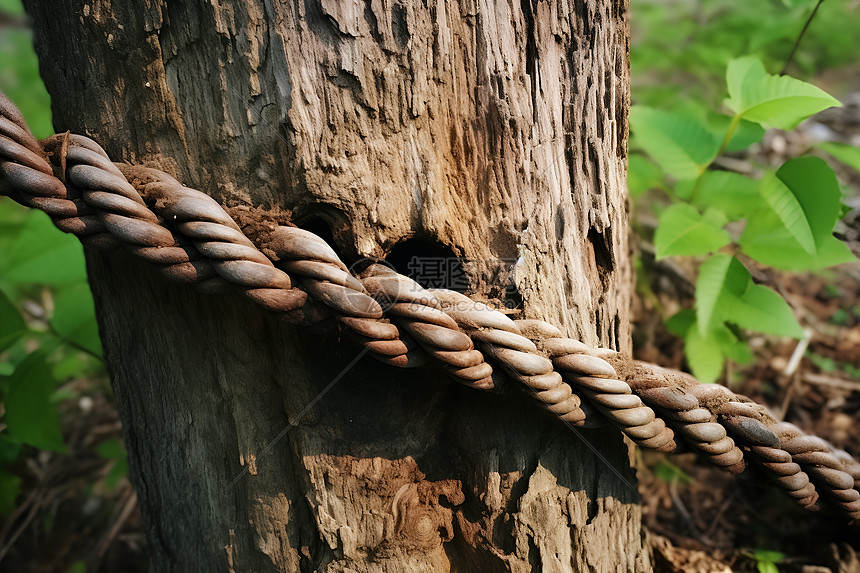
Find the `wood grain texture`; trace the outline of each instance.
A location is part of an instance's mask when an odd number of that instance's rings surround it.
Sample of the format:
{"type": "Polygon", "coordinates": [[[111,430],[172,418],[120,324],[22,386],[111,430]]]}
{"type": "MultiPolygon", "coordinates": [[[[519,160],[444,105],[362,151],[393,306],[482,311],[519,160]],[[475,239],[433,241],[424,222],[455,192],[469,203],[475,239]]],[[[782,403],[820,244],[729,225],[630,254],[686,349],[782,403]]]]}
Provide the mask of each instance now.
{"type": "MultiPolygon", "coordinates": [[[[628,105],[628,34],[626,2],[458,2],[215,0],[192,2],[27,2],[34,19],[43,74],[53,99],[56,128],[90,134],[117,160],[154,164],[227,204],[288,208],[298,222],[320,217],[333,228],[338,249],[349,259],[385,255],[410,236],[436,241],[465,258],[471,288],[485,296],[502,261],[516,261],[512,282],[525,316],[547,319],[585,342],[629,350],[630,269],[624,187],[628,105]]],[[[640,514],[625,445],[614,431],[574,433],[540,413],[513,388],[494,396],[458,387],[438,372],[403,372],[362,359],[305,417],[298,414],[358,353],[330,326],[300,331],[238,300],[207,297],[159,280],[150,270],[122,256],[87,254],[106,354],[126,431],[133,477],[148,526],[154,571],[647,571],[649,558],[640,535],[640,514]],[[583,438],[599,449],[623,480],[583,444],[583,438]],[[292,422],[298,423],[264,455],[266,445],[292,422]],[[227,485],[245,467],[250,471],[235,488],[227,485]]]]}

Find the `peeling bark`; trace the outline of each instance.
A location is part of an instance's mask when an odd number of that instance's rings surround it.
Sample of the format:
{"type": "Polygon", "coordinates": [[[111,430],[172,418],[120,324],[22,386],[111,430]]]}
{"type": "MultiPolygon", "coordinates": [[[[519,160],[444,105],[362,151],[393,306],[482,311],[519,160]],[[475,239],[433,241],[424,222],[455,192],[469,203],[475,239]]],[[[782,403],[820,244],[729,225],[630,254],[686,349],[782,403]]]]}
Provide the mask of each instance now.
{"type": "MultiPolygon", "coordinates": [[[[478,294],[520,300],[523,316],[546,319],[588,343],[629,350],[628,306],[632,290],[624,186],[629,96],[627,3],[591,0],[578,2],[418,3],[383,0],[132,2],[128,0],[53,3],[29,1],[43,73],[53,100],[56,129],[85,133],[100,142],[114,159],[156,165],[226,204],[289,210],[297,223],[327,226],[347,263],[363,256],[384,257],[408,238],[420,237],[463,257],[470,288],[478,294]],[[508,284],[495,285],[504,261],[517,261],[508,284]]],[[[299,413],[358,353],[329,324],[309,330],[292,327],[240,300],[204,296],[164,282],[130,258],[87,254],[104,347],[126,433],[132,473],[146,521],[154,571],[635,571],[649,569],[626,446],[613,431],[572,432],[541,413],[514,389],[492,396],[460,387],[435,371],[403,372],[363,359],[303,418],[299,413]],[[599,460],[583,440],[602,452],[599,460]],[[296,427],[272,442],[292,422],[296,427]],[[228,485],[245,468],[249,474],[228,485]]]]}

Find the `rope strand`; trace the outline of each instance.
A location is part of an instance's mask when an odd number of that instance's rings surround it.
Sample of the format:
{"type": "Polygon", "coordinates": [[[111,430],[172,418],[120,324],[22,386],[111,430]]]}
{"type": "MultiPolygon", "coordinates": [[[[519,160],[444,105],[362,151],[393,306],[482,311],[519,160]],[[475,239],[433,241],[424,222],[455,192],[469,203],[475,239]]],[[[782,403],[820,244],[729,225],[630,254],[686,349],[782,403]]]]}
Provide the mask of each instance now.
{"type": "Polygon", "coordinates": [[[690,376],[636,361],[609,350],[592,348],[564,336],[557,328],[543,321],[513,321],[504,314],[454,291],[428,290],[384,265],[373,264],[354,275],[324,240],[310,232],[292,227],[274,226],[269,233],[261,232],[256,246],[216,201],[155,169],[112,163],[102,148],[88,138],[63,133],[37,142],[15,106],[0,92],[0,193],[22,204],[45,211],[59,229],[77,235],[84,244],[106,249],[124,248],[155,266],[162,275],[208,292],[234,290],[293,323],[312,323],[333,315],[349,337],[382,362],[399,367],[438,366],[463,385],[482,390],[496,389],[504,376],[514,380],[550,414],[577,428],[610,423],[640,446],[673,453],[687,445],[724,470],[738,474],[750,464],[760,469],[802,507],[816,510],[823,501],[853,520],[860,517],[860,464],[849,455],[789,424],[778,423],[765,408],[720,386],[703,385],[690,376]]]}

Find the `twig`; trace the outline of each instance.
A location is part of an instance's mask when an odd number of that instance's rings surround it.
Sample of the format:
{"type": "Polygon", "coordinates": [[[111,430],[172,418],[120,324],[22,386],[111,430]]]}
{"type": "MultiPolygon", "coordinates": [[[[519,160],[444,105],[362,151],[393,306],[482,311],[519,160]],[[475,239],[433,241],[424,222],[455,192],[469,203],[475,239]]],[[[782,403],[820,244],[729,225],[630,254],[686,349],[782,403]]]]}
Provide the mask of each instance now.
{"type": "Polygon", "coordinates": [[[703,536],[696,526],[692,517],[679,495],[677,489],[678,476],[674,476],[669,484],[669,492],[675,509],[690,531],[698,541],[704,545],[712,545],[711,541],[703,536]]]}
{"type": "Polygon", "coordinates": [[[812,384],[823,385],[855,391],[860,391],[860,382],[853,382],[839,378],[819,374],[809,373],[804,373],[802,376],[803,381],[812,384]]]}
{"type": "Polygon", "coordinates": [[[722,156],[714,158],[713,165],[724,168],[724,169],[746,175],[760,175],[761,171],[757,170],[747,159],[739,159],[727,156],[722,156]]]}
{"type": "Polygon", "coordinates": [[[0,563],[2,561],[17,539],[30,523],[36,516],[40,507],[40,503],[31,504],[30,510],[25,518],[18,528],[17,528],[8,541],[0,550],[0,563]]]}
{"type": "Polygon", "coordinates": [[[787,411],[799,385],[800,377],[797,370],[801,360],[807,349],[813,333],[812,329],[806,328],[803,332],[804,336],[797,344],[781,376],[783,379],[787,378],[791,379],[786,391],[777,417],[780,421],[784,420],[787,411]]]}
{"type": "Polygon", "coordinates": [[[803,329],[803,337],[796,346],[795,349],[786,366],[783,373],[786,376],[790,376],[794,374],[798,367],[801,360],[807,349],[813,335],[813,331],[809,328],[803,329]]]}
{"type": "Polygon", "coordinates": [[[800,43],[817,12],[820,6],[823,4],[824,0],[818,0],[809,17],[805,23],[801,31],[796,39],[791,51],[779,75],[785,75],[788,67],[792,62],[800,43]]]}
{"type": "Polygon", "coordinates": [[[791,376],[781,405],[775,417],[776,417],[778,421],[784,421],[787,411],[796,392],[799,386],[801,376],[796,373],[792,376],[791,376]]]}
{"type": "Polygon", "coordinates": [[[725,499],[713,519],[710,525],[704,534],[706,539],[710,539],[715,530],[717,525],[728,508],[734,500],[737,494],[738,488],[732,488],[729,495],[725,499]]]}
{"type": "Polygon", "coordinates": [[[7,542],[3,546],[0,550],[0,563],[4,559],[8,552],[14,544],[16,540],[38,514],[39,510],[42,506],[47,505],[56,495],[56,493],[50,491],[45,494],[45,497],[32,503],[30,510],[26,517],[7,542]]]}
{"type": "MultiPolygon", "coordinates": [[[[5,540],[14,524],[27,509],[40,492],[38,488],[34,488],[27,497],[14,511],[5,521],[2,530],[0,530],[0,547],[5,548],[7,544],[5,540]]],[[[2,557],[0,557],[0,561],[2,561],[2,557]]]]}
{"type": "Polygon", "coordinates": [[[65,343],[79,351],[88,355],[100,361],[104,361],[104,357],[83,346],[79,343],[63,335],[55,329],[53,325],[48,322],[46,322],[51,333],[60,338],[65,343]]]}
{"type": "Polygon", "coordinates": [[[110,545],[117,536],[137,505],[137,496],[135,491],[129,485],[128,489],[130,492],[127,496],[121,510],[108,531],[99,541],[93,552],[87,567],[87,571],[98,571],[101,565],[102,560],[110,545]]]}

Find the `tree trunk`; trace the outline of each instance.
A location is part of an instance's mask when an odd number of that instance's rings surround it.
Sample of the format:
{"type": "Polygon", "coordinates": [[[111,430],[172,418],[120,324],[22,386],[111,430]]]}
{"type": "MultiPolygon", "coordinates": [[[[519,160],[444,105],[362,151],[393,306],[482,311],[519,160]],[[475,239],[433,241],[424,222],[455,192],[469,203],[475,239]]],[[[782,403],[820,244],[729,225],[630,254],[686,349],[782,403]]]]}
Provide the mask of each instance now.
{"type": "MultiPolygon", "coordinates": [[[[582,0],[577,2],[415,3],[396,0],[256,0],[29,2],[44,76],[52,97],[56,128],[90,135],[116,160],[157,166],[225,203],[289,212],[296,223],[329,235],[348,264],[358,258],[448,253],[462,257],[471,293],[516,301],[524,317],[545,319],[585,342],[629,351],[628,307],[632,289],[624,187],[628,104],[628,34],[626,1],[582,0]]],[[[359,353],[329,323],[308,329],[290,325],[238,298],[208,296],[167,282],[131,257],[87,252],[105,352],[128,443],[132,479],[140,497],[154,571],[630,571],[650,568],[627,446],[615,431],[570,431],[512,389],[497,395],[464,388],[434,370],[399,370],[363,357],[307,414],[304,409],[359,353]]]]}

